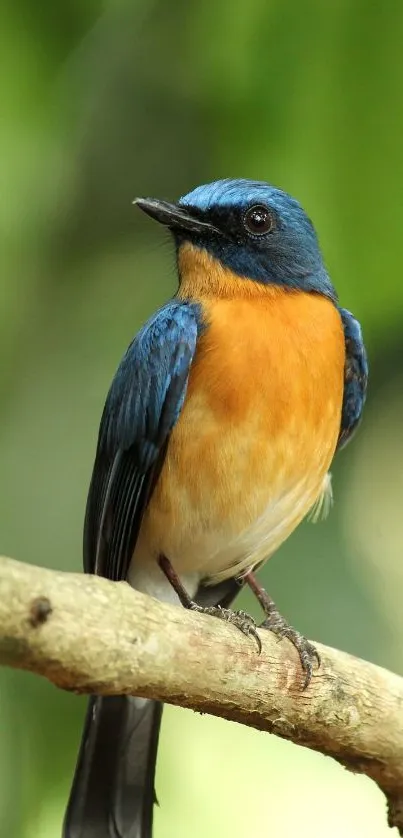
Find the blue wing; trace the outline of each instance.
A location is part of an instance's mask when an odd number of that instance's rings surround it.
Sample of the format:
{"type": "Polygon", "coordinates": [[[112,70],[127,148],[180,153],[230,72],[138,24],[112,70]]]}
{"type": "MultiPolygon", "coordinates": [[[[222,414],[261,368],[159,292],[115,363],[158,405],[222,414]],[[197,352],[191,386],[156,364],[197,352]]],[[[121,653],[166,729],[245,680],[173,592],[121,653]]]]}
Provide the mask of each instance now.
{"type": "Polygon", "coordinates": [[[101,420],[96,457],[88,497],[84,530],[84,569],[88,572],[100,574],[114,580],[125,579],[138,535],[144,513],[162,466],[170,434],[180,414],[186,393],[189,372],[196,347],[200,314],[198,305],[173,299],[155,314],[133,340],[120,364],[109,391],[101,420]]]}
{"type": "Polygon", "coordinates": [[[341,425],[337,449],[344,447],[350,440],[361,419],[363,408],[365,403],[368,377],[368,362],[360,325],[350,312],[343,308],[339,308],[344,330],[346,352],[344,389],[341,425]]]}

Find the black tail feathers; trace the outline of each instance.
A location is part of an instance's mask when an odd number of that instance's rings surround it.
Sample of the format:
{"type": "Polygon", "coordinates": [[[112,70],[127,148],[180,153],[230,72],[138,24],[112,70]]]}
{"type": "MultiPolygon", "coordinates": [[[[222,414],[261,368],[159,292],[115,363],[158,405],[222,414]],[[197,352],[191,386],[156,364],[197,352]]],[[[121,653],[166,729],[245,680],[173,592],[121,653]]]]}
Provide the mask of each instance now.
{"type": "Polygon", "coordinates": [[[162,705],[154,701],[124,696],[90,698],[77,766],[63,828],[63,838],[152,838],[153,805],[155,801],[154,778],[162,705]]]}

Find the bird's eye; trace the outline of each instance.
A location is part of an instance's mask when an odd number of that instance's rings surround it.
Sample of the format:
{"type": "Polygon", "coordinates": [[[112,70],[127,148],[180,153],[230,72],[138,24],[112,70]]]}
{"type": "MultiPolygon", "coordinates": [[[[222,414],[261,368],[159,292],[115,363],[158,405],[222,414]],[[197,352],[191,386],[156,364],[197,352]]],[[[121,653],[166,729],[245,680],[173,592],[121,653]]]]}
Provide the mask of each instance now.
{"type": "Polygon", "coordinates": [[[257,236],[266,234],[271,230],[274,224],[272,215],[268,208],[264,205],[258,205],[258,204],[249,208],[244,215],[243,223],[248,233],[257,236]]]}

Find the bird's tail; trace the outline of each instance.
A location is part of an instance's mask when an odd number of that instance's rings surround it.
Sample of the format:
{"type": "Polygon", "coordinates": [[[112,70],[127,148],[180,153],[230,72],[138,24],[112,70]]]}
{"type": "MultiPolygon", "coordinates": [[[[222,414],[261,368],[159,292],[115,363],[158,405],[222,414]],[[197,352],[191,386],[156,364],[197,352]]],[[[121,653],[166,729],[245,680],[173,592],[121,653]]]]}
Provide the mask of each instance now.
{"type": "Polygon", "coordinates": [[[152,830],[153,807],[155,801],[154,778],[162,705],[150,700],[124,696],[108,697],[90,697],[77,766],[63,828],[63,838],[151,838],[152,830]]]}

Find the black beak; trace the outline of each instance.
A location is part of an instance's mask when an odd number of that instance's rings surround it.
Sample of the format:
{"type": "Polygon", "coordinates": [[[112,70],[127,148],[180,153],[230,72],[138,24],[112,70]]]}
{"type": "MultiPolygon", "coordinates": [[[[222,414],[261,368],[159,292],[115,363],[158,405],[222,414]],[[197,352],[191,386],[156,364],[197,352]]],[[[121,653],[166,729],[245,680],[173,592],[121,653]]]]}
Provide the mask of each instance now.
{"type": "Polygon", "coordinates": [[[194,216],[189,208],[167,202],[162,200],[149,198],[136,198],[133,203],[152,218],[165,225],[174,231],[183,231],[201,234],[219,233],[220,231],[212,225],[199,219],[194,216]]]}

